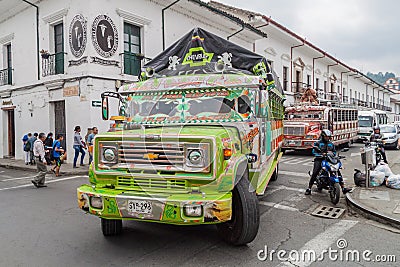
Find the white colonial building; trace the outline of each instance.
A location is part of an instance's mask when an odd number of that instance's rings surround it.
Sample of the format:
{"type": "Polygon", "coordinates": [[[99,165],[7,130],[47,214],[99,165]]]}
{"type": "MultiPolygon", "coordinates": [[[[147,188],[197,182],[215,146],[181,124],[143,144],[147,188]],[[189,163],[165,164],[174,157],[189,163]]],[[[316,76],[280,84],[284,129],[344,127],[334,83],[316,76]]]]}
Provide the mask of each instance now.
{"type": "Polygon", "coordinates": [[[200,27],[267,57],[278,75],[287,95],[287,104],[291,103],[298,92],[308,85],[318,89],[319,96],[328,99],[337,97],[346,102],[379,109],[400,111],[397,102],[391,102],[391,91],[369,79],[365,75],[330,55],[264,15],[230,7],[213,1],[189,0],[180,1],[172,0],[116,0],[112,1],[102,0],[71,1],[49,0],[2,0],[0,4],[0,153],[0,157],[23,158],[21,137],[28,132],[50,132],[66,134],[66,145],[70,160],[73,156],[72,143],[74,126],[80,125],[84,136],[88,127],[98,126],[100,131],[107,130],[109,122],[102,121],[99,106],[100,94],[105,91],[116,91],[121,84],[136,81],[141,65],[195,27],[200,27]]]}

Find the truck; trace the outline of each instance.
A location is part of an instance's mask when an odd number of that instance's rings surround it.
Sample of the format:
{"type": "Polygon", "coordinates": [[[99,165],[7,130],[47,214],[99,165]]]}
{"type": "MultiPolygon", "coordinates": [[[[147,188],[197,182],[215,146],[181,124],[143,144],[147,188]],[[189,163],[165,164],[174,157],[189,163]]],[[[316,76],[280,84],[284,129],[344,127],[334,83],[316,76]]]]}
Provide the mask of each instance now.
{"type": "Polygon", "coordinates": [[[284,143],[282,149],[283,151],[290,150],[298,150],[311,152],[314,144],[320,137],[321,130],[328,129],[332,132],[332,142],[337,146],[343,145],[346,146],[350,146],[353,142],[357,141],[358,127],[358,111],[354,106],[335,103],[326,103],[322,102],[317,104],[303,103],[298,103],[285,109],[284,132],[284,143]]]}
{"type": "Polygon", "coordinates": [[[269,182],[278,178],[278,163],[282,155],[281,148],[283,137],[284,95],[281,87],[265,58],[200,28],[195,28],[167,49],[143,66],[139,82],[124,85],[116,92],[102,92],[102,117],[113,121],[108,132],[96,135],[93,149],[94,157],[89,169],[89,183],[81,186],[77,189],[78,206],[84,211],[100,218],[102,231],[105,236],[117,235],[122,232],[122,221],[131,220],[181,225],[216,224],[219,235],[227,242],[234,245],[243,245],[252,241],[258,233],[260,217],[258,195],[263,195],[269,182]],[[119,101],[116,115],[111,114],[110,98],[119,101]]]}

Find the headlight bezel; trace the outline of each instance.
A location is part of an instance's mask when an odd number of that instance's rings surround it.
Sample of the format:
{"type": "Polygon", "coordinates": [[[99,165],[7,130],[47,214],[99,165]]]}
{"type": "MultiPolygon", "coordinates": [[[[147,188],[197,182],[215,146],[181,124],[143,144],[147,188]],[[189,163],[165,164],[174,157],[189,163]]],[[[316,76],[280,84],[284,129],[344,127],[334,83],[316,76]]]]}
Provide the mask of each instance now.
{"type": "Polygon", "coordinates": [[[118,149],[116,146],[104,145],[101,148],[101,163],[108,164],[117,164],[118,160],[118,149]],[[114,153],[114,158],[112,159],[107,159],[105,153],[108,151],[112,151],[113,155],[114,153]]]}
{"type": "Polygon", "coordinates": [[[194,143],[190,144],[185,144],[184,149],[184,167],[185,171],[190,172],[209,172],[210,170],[211,165],[210,156],[211,153],[210,148],[210,144],[208,143],[194,143]],[[199,153],[201,158],[200,159],[199,163],[194,163],[190,161],[189,156],[194,153],[199,153]]]}

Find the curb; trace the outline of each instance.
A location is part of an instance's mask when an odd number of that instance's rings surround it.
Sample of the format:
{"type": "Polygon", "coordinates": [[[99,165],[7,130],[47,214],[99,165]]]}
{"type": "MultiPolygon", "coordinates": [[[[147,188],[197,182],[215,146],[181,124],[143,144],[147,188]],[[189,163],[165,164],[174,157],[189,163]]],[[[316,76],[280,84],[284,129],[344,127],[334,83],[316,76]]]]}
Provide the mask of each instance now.
{"type": "Polygon", "coordinates": [[[382,223],[387,224],[398,229],[400,229],[400,220],[391,217],[383,214],[376,210],[361,204],[354,201],[350,194],[346,194],[346,199],[347,203],[352,209],[360,214],[365,217],[379,222],[382,223]]]}
{"type": "MultiPolygon", "coordinates": [[[[0,163],[0,167],[2,167],[8,169],[12,169],[26,171],[32,171],[36,172],[36,168],[33,168],[29,167],[12,165],[10,164],[0,163]]],[[[88,170],[67,171],[62,171],[61,169],[61,173],[67,175],[86,175],[88,174],[88,170]]]]}

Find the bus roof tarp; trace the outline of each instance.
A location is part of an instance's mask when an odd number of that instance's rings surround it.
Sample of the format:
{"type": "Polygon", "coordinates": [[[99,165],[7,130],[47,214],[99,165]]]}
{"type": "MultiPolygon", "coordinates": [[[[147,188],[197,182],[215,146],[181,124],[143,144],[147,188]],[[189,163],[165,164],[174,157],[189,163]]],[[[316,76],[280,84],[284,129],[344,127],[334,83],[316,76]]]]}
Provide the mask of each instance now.
{"type": "MultiPolygon", "coordinates": [[[[271,68],[264,57],[200,28],[195,28],[150,61],[144,65],[139,78],[146,79],[152,77],[173,76],[197,74],[247,74],[258,75],[264,78],[268,86],[274,85],[274,81],[277,77],[271,70],[271,68]]],[[[277,89],[281,91],[279,84],[277,89]]]]}

